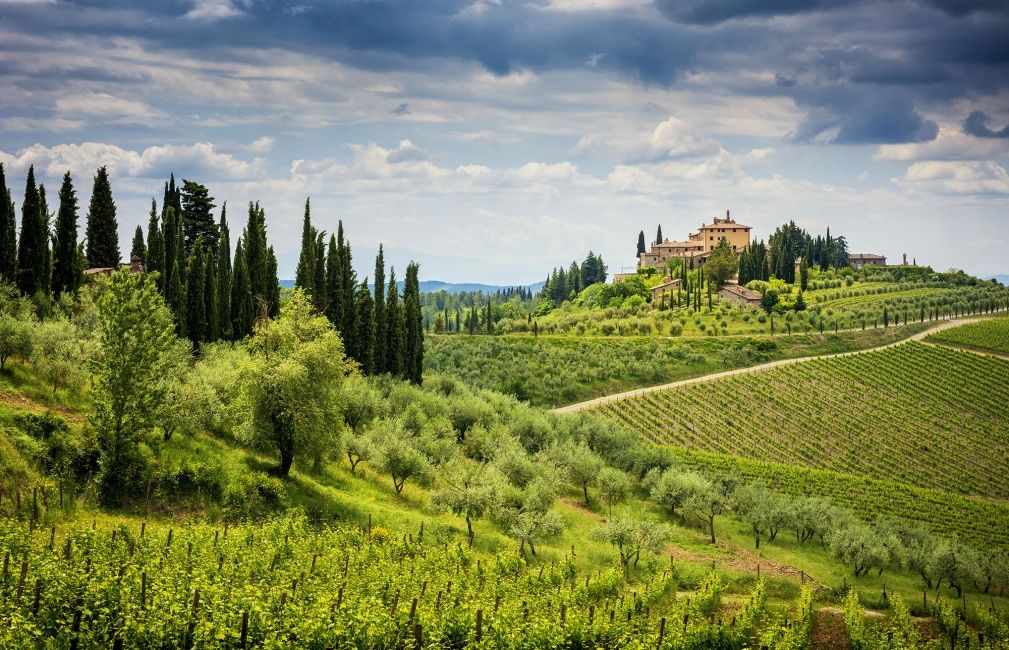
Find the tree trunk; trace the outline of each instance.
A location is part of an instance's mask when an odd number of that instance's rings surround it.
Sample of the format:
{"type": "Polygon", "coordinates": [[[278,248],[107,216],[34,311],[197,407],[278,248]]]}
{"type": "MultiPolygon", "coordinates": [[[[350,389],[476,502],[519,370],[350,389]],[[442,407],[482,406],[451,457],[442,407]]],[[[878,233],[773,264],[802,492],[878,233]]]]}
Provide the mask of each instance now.
{"type": "Polygon", "coordinates": [[[712,545],[716,544],[715,534],[714,529],[714,514],[708,516],[709,521],[710,541],[712,545]]]}
{"type": "Polygon", "coordinates": [[[359,457],[355,460],[354,456],[351,452],[347,452],[348,459],[350,463],[351,474],[355,474],[357,464],[360,462],[361,458],[359,457]]]}
{"type": "Polygon", "coordinates": [[[536,553],[534,545],[531,539],[527,541],[530,549],[531,554],[535,557],[536,553]]]}
{"type": "Polygon", "coordinates": [[[467,524],[468,534],[468,544],[469,548],[472,548],[474,536],[474,533],[470,516],[466,515],[465,519],[467,524]]]}
{"type": "Polygon", "coordinates": [[[589,500],[589,496],[587,487],[587,483],[583,483],[583,492],[585,504],[588,506],[590,505],[589,500]]]}
{"type": "Polygon", "coordinates": [[[293,453],[289,450],[282,449],[280,453],[281,457],[281,463],[279,468],[279,472],[281,476],[285,477],[289,476],[290,469],[293,463],[293,453]]]}

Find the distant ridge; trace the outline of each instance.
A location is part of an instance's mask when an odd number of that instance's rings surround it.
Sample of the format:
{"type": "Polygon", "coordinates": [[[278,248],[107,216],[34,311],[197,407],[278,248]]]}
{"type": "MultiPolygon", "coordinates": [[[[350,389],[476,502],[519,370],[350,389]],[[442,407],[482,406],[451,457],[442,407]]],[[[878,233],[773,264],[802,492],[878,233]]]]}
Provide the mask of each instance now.
{"type": "MultiPolygon", "coordinates": [[[[527,288],[537,293],[544,285],[542,281],[526,285],[495,285],[476,283],[453,283],[434,280],[420,281],[420,289],[422,293],[431,293],[443,290],[451,294],[466,292],[482,292],[486,294],[517,287],[527,288]]],[[[294,287],[294,280],[280,280],[280,286],[290,289],[294,287]]],[[[397,284],[402,293],[404,283],[400,280],[397,284]]]]}
{"type": "Polygon", "coordinates": [[[993,279],[999,283],[1003,285],[1009,285],[1009,274],[997,274],[991,275],[986,277],[985,279],[993,279]]]}

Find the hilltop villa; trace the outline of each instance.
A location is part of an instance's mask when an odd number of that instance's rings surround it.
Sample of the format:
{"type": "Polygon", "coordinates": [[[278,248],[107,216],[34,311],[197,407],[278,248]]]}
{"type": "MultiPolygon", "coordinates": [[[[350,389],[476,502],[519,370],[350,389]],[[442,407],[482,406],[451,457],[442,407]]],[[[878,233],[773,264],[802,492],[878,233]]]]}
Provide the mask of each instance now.
{"type": "Polygon", "coordinates": [[[650,251],[640,255],[637,265],[639,269],[664,266],[665,261],[671,258],[679,258],[692,259],[696,262],[705,261],[712,250],[724,237],[736,252],[741,252],[750,242],[751,227],[736,223],[727,209],[725,219],[716,217],[711,224],[702,224],[696,232],[690,233],[686,241],[670,241],[668,238],[659,243],[651,243],[650,251]]]}

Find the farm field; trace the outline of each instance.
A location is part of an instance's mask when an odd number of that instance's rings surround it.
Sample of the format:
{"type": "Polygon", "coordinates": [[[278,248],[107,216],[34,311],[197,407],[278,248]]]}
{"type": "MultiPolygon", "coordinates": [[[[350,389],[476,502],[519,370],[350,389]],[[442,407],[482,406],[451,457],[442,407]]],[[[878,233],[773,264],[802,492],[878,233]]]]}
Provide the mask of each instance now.
{"type": "Polygon", "coordinates": [[[1009,496],[1009,425],[1004,408],[1009,399],[1009,361],[910,342],[882,351],[812,361],[604,404],[596,412],[626,424],[653,442],[779,463],[858,474],[879,479],[895,479],[918,487],[1001,498],[1009,496]]]}
{"type": "Polygon", "coordinates": [[[508,392],[535,405],[557,406],[636,388],[700,376],[733,368],[747,367],[768,361],[851,351],[881,346],[914,335],[931,324],[911,323],[904,325],[825,334],[686,338],[649,337],[499,336],[428,336],[426,343],[426,368],[429,373],[454,377],[473,387],[508,392]]]}
{"type": "Polygon", "coordinates": [[[935,343],[948,344],[986,351],[1009,356],[1009,317],[990,319],[945,330],[928,336],[926,340],[935,343]]]}

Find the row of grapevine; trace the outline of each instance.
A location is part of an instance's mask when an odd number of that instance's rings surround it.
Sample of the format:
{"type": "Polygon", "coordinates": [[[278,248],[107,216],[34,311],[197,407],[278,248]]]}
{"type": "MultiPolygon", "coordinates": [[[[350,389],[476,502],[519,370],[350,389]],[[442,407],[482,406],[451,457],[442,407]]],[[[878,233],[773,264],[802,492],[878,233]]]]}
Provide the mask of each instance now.
{"type": "Polygon", "coordinates": [[[1003,354],[1009,354],[1009,318],[994,318],[967,324],[958,327],[947,329],[929,336],[927,340],[938,343],[946,343],[981,349],[1003,354]]]}

